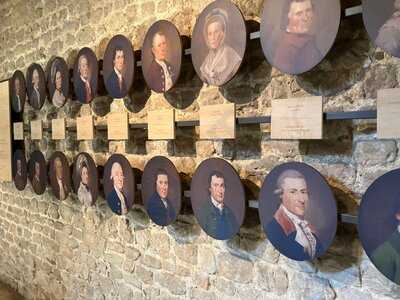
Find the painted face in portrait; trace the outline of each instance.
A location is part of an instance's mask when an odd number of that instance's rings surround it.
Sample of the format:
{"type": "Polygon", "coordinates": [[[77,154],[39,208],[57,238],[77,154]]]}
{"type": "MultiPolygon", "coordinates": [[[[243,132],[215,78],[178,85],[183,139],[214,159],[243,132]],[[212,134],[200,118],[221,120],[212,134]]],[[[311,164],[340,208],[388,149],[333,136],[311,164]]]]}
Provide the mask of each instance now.
{"type": "Polygon", "coordinates": [[[159,32],[154,35],[152,45],[152,52],[155,58],[156,59],[161,61],[166,59],[168,54],[168,46],[166,36],[162,33],[159,32]]]}
{"type": "Polygon", "coordinates": [[[90,75],[89,68],[88,60],[86,56],[85,55],[81,55],[79,59],[79,72],[82,77],[86,79],[88,79],[90,75]]]}
{"type": "Polygon", "coordinates": [[[225,37],[225,30],[224,26],[221,22],[221,21],[216,20],[208,24],[207,29],[207,43],[210,49],[214,50],[218,49],[221,45],[225,37]]]}
{"type": "Polygon", "coordinates": [[[218,175],[214,175],[211,177],[211,181],[209,190],[212,198],[218,202],[221,203],[225,202],[224,201],[225,187],[224,178],[220,177],[216,176],[218,175]]]}
{"type": "Polygon", "coordinates": [[[39,73],[37,69],[34,69],[32,73],[32,82],[33,86],[35,89],[39,89],[39,85],[40,81],[39,73]]]}
{"type": "Polygon", "coordinates": [[[63,169],[61,160],[58,158],[56,158],[54,162],[55,173],[57,178],[57,179],[61,180],[63,177],[63,169]]]}
{"type": "Polygon", "coordinates": [[[156,190],[159,196],[164,199],[167,198],[168,194],[168,176],[165,174],[158,174],[156,181],[156,190]]]}
{"type": "Polygon", "coordinates": [[[89,183],[89,177],[88,168],[85,166],[83,166],[81,170],[81,180],[83,184],[88,185],[89,183]]]}
{"type": "Polygon", "coordinates": [[[58,69],[55,75],[55,88],[59,91],[61,91],[62,87],[62,75],[60,71],[58,69]]]}
{"type": "Polygon", "coordinates": [[[20,96],[21,90],[21,83],[19,78],[15,78],[14,85],[15,94],[18,96],[20,96]]]}
{"type": "Polygon", "coordinates": [[[114,58],[113,62],[115,69],[116,69],[121,73],[124,71],[125,67],[125,58],[124,51],[121,49],[116,49],[114,58]]]}
{"type": "Polygon", "coordinates": [[[296,215],[301,218],[303,218],[306,210],[309,198],[306,182],[304,178],[294,178],[286,177],[283,181],[282,186],[281,184],[282,193],[281,195],[282,203],[290,212],[296,215]]]}
{"type": "Polygon", "coordinates": [[[120,164],[118,163],[114,163],[112,167],[111,174],[111,179],[113,180],[114,186],[115,187],[119,190],[122,191],[124,184],[124,176],[122,168],[120,164]]]}
{"type": "Polygon", "coordinates": [[[304,0],[306,1],[297,2],[295,1],[291,2],[288,15],[288,22],[287,31],[292,33],[303,34],[309,33],[313,24],[314,16],[313,6],[311,0],[304,0]]]}

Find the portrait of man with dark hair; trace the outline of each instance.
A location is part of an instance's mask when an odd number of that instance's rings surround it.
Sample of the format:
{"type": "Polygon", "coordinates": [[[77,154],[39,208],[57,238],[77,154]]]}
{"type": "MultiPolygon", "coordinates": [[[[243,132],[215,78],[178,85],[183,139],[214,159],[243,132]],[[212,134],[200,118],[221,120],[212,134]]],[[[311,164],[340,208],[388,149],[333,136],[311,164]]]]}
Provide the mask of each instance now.
{"type": "Polygon", "coordinates": [[[13,175],[15,187],[19,190],[24,190],[26,186],[27,180],[27,173],[25,155],[23,151],[19,149],[15,151],[14,156],[14,163],[13,161],[14,166],[13,175]]]}
{"type": "Polygon", "coordinates": [[[158,93],[162,93],[168,91],[172,87],[175,82],[177,78],[177,74],[172,65],[167,59],[170,51],[168,42],[167,37],[162,31],[157,31],[154,35],[152,39],[152,46],[151,50],[153,57],[148,70],[148,81],[151,82],[151,88],[158,93]]]}
{"type": "Polygon", "coordinates": [[[83,103],[90,103],[94,95],[91,81],[92,77],[92,71],[89,62],[88,58],[85,54],[81,54],[78,59],[78,75],[75,79],[74,83],[76,87],[75,91],[77,95],[78,100],[83,103]]]}
{"type": "Polygon", "coordinates": [[[62,161],[60,157],[55,157],[53,164],[53,166],[54,170],[53,170],[55,177],[55,184],[52,185],[54,195],[55,195],[57,199],[61,200],[65,200],[67,197],[69,193],[69,188],[67,185],[66,180],[67,180],[64,176],[64,168],[67,166],[64,166],[62,161]]]}
{"type": "Polygon", "coordinates": [[[32,185],[35,191],[39,191],[43,190],[43,184],[40,178],[41,178],[41,170],[40,163],[37,161],[34,162],[33,174],[32,181],[31,179],[32,185]]]}
{"type": "Polygon", "coordinates": [[[127,214],[128,210],[128,205],[126,197],[123,190],[124,186],[124,180],[125,178],[122,166],[119,162],[113,162],[111,169],[111,174],[110,178],[113,183],[113,187],[111,191],[107,196],[107,201],[109,206],[113,212],[119,215],[123,215],[127,214]]]}
{"type": "Polygon", "coordinates": [[[148,213],[151,218],[157,225],[164,226],[168,225],[175,220],[176,216],[176,212],[171,200],[168,198],[169,186],[168,173],[162,169],[158,169],[155,176],[155,192],[146,203],[146,209],[148,213]]]}
{"type": "Polygon", "coordinates": [[[400,57],[400,0],[395,0],[393,4],[393,13],[389,19],[379,28],[378,34],[376,38],[375,43],[384,50],[397,57],[400,57]]]}
{"type": "Polygon", "coordinates": [[[394,204],[391,211],[390,223],[395,223],[395,229],[384,242],[380,245],[372,252],[371,259],[374,264],[378,269],[378,270],[395,283],[400,284],[400,202],[398,199],[394,204]]]}
{"type": "Polygon", "coordinates": [[[269,239],[273,245],[278,247],[283,250],[290,258],[301,261],[306,260],[311,260],[318,256],[322,253],[323,248],[316,234],[315,227],[306,220],[305,216],[309,203],[309,193],[306,179],[303,174],[296,170],[288,169],[281,173],[277,180],[275,193],[281,198],[281,203],[274,216],[271,222],[267,224],[265,230],[269,239]]]}
{"type": "Polygon", "coordinates": [[[234,234],[236,233],[239,226],[233,211],[225,204],[225,190],[226,188],[224,175],[218,171],[214,171],[209,175],[208,184],[209,198],[204,202],[199,211],[198,220],[204,231],[209,235],[216,239],[223,240],[230,238],[234,234]]]}
{"type": "Polygon", "coordinates": [[[29,99],[30,103],[30,104],[33,108],[38,109],[43,105],[41,97],[40,88],[41,80],[39,72],[37,68],[34,68],[32,72],[32,76],[31,81],[32,79],[32,88],[29,99]]]}
{"type": "Polygon", "coordinates": [[[23,108],[22,105],[23,105],[22,100],[22,85],[21,81],[19,77],[17,77],[14,79],[13,92],[12,105],[15,112],[21,112],[23,108]]]}
{"type": "Polygon", "coordinates": [[[86,161],[82,161],[79,165],[79,168],[80,182],[77,194],[79,200],[83,205],[88,206],[92,205],[93,201],[92,197],[92,193],[90,189],[90,175],[88,166],[86,161]]]}
{"type": "Polygon", "coordinates": [[[312,30],[315,25],[315,13],[313,0],[286,0],[286,6],[284,7],[281,19],[281,25],[282,33],[277,43],[274,53],[273,60],[273,64],[286,73],[293,74],[301,73],[322,60],[323,56],[317,46],[316,41],[316,37],[312,30]]]}
{"type": "Polygon", "coordinates": [[[126,95],[127,91],[127,86],[125,76],[126,69],[125,56],[124,50],[122,46],[116,45],[113,50],[113,68],[108,77],[106,82],[108,91],[110,92],[113,97],[118,98],[122,98],[126,95]]]}
{"type": "Polygon", "coordinates": [[[200,74],[203,81],[210,85],[221,86],[235,74],[241,63],[242,59],[235,49],[226,43],[226,39],[228,20],[228,14],[223,8],[214,8],[206,17],[203,33],[204,39],[208,48],[208,53],[200,67],[200,74]]]}
{"type": "Polygon", "coordinates": [[[65,103],[66,99],[66,95],[64,95],[63,88],[63,75],[61,69],[57,63],[52,64],[51,73],[51,79],[54,86],[54,92],[51,96],[52,101],[53,105],[57,107],[58,108],[62,107],[65,103]]]}

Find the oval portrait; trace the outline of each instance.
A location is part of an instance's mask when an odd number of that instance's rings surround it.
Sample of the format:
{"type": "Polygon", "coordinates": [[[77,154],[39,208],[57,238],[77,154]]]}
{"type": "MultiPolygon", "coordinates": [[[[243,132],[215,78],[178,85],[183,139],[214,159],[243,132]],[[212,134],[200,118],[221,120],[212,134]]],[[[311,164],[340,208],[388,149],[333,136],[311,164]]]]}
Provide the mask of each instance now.
{"type": "Polygon", "coordinates": [[[25,189],[27,182],[27,164],[24,151],[20,149],[19,149],[14,152],[13,159],[13,177],[14,183],[17,189],[21,191],[25,189]]]}
{"type": "Polygon", "coordinates": [[[396,169],[385,174],[374,181],[367,190],[362,199],[358,215],[358,229],[361,242],[368,256],[377,269],[386,277],[397,284],[400,284],[400,269],[399,265],[400,255],[400,190],[399,186],[400,178],[400,169],[396,169]]]}
{"type": "Polygon", "coordinates": [[[71,185],[70,176],[70,167],[67,159],[65,155],[60,151],[56,151],[51,155],[49,165],[49,169],[50,183],[54,196],[59,200],[65,200],[69,194],[71,185]]]}
{"type": "Polygon", "coordinates": [[[21,113],[23,111],[25,103],[26,97],[26,84],[24,74],[19,70],[18,70],[14,72],[14,73],[11,80],[11,102],[13,111],[17,113],[21,113]]]}
{"type": "Polygon", "coordinates": [[[62,107],[64,105],[69,94],[69,72],[68,67],[64,59],[60,57],[56,57],[50,63],[47,82],[48,84],[49,98],[52,104],[58,108],[62,107]]]}
{"type": "Polygon", "coordinates": [[[218,158],[209,158],[202,162],[196,170],[191,182],[191,191],[190,191],[192,207],[195,215],[202,229],[210,236],[219,240],[226,240],[231,238],[238,232],[243,222],[245,213],[245,196],[244,189],[239,176],[233,167],[225,160],[218,158]]]}
{"type": "Polygon", "coordinates": [[[196,22],[193,33],[191,45],[191,54],[194,67],[198,75],[207,85],[220,86],[224,84],[234,77],[240,66],[244,57],[246,46],[247,33],[244,19],[239,9],[231,1],[225,0],[217,0],[208,5],[199,16],[196,22]]]}
{"type": "Polygon", "coordinates": [[[323,176],[313,168],[303,163],[291,162],[277,166],[267,175],[260,191],[259,206],[259,213],[262,226],[268,238],[277,250],[285,256],[298,261],[312,260],[323,255],[330,245],[336,233],[337,221],[337,207],[332,191],[323,176]]]}
{"type": "Polygon", "coordinates": [[[103,75],[105,87],[112,98],[123,98],[127,96],[133,82],[135,65],[133,48],[131,42],[124,35],[116,35],[109,41],[104,55],[103,64],[103,75]]]}
{"type": "Polygon", "coordinates": [[[128,160],[122,154],[113,154],[108,160],[104,168],[104,174],[103,179],[104,191],[108,205],[115,214],[124,215],[128,213],[133,204],[135,195],[135,181],[132,168],[128,160]]]}
{"type": "Polygon", "coordinates": [[[148,214],[154,223],[161,226],[166,226],[174,222],[180,212],[181,204],[181,184],[179,175],[173,163],[168,158],[160,156],[156,156],[147,162],[143,172],[141,185],[142,187],[142,196],[143,202],[148,214]]]}
{"type": "Polygon", "coordinates": [[[45,74],[41,66],[35,63],[29,66],[27,72],[26,79],[27,91],[29,102],[32,107],[37,110],[41,109],[45,101],[46,97],[46,83],[45,74]]]}
{"type": "Polygon", "coordinates": [[[85,104],[91,102],[96,95],[97,91],[98,77],[98,65],[97,58],[95,54],[90,48],[84,47],[79,52],[77,58],[75,62],[73,75],[74,89],[76,97],[78,101],[85,104]]]}
{"type": "Polygon", "coordinates": [[[165,20],[161,20],[154,23],[147,32],[144,41],[142,51],[142,68],[144,77],[148,86],[154,91],[158,93],[164,93],[173,87],[177,81],[180,74],[182,55],[182,44],[180,35],[175,25],[170,22],[165,20]]]}
{"type": "Polygon", "coordinates": [[[322,61],[332,46],[336,38],[340,22],[341,14],[340,0],[265,0],[264,4],[260,29],[260,34],[262,49],[269,63],[274,67],[285,73],[294,75],[303,73],[310,70],[322,61]]]}
{"type": "Polygon", "coordinates": [[[380,1],[372,0],[362,0],[363,14],[363,18],[365,26],[370,37],[374,44],[382,49],[386,52],[396,57],[400,57],[400,0],[384,0],[380,1]]]}
{"type": "Polygon", "coordinates": [[[46,189],[47,179],[47,167],[45,158],[41,151],[35,151],[31,153],[28,166],[28,172],[29,180],[33,189],[36,194],[40,195],[44,193],[46,189]]]}
{"type": "Polygon", "coordinates": [[[75,158],[73,168],[73,179],[74,189],[77,194],[78,198],[82,205],[86,206],[90,206],[94,204],[97,198],[98,194],[98,176],[97,167],[92,157],[87,153],[83,152],[78,154],[75,158]]]}

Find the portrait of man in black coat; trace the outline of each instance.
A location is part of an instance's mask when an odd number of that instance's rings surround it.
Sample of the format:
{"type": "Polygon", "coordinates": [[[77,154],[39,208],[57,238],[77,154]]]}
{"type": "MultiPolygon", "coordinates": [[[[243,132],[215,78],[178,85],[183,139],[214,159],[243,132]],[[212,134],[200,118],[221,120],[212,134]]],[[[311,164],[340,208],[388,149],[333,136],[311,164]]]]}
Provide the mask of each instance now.
{"type": "Polygon", "coordinates": [[[147,79],[148,83],[153,90],[158,93],[163,93],[169,90],[174,84],[177,78],[177,74],[172,65],[167,59],[169,54],[169,50],[168,41],[166,35],[162,31],[158,31],[158,32],[154,34],[152,41],[152,49],[153,59],[148,70],[147,79]]]}
{"type": "Polygon", "coordinates": [[[123,215],[127,214],[128,210],[128,203],[125,195],[123,190],[124,186],[124,178],[125,178],[124,174],[123,169],[120,163],[114,162],[111,168],[111,174],[110,178],[113,183],[113,188],[107,196],[107,202],[109,206],[113,212],[119,215],[123,215]]]}
{"type": "Polygon", "coordinates": [[[69,188],[66,182],[66,178],[64,178],[64,166],[60,157],[56,157],[54,160],[53,169],[54,167],[55,180],[56,180],[52,187],[54,195],[55,195],[57,199],[61,200],[65,200],[69,193],[69,188]]]}
{"type": "Polygon", "coordinates": [[[127,86],[125,76],[126,69],[125,56],[124,50],[122,46],[116,45],[113,51],[113,68],[110,74],[107,79],[106,83],[106,87],[111,96],[115,98],[122,98],[126,96],[127,92],[127,86]]]}
{"type": "Polygon", "coordinates": [[[21,82],[20,78],[16,77],[14,81],[14,87],[12,101],[12,106],[15,112],[21,112],[23,108],[22,97],[22,93],[21,82]]]}
{"type": "Polygon", "coordinates": [[[225,198],[225,179],[223,174],[218,171],[213,171],[209,177],[208,183],[209,197],[203,204],[200,209],[198,217],[198,220],[201,226],[206,233],[216,239],[223,240],[229,239],[237,232],[239,225],[231,208],[226,205],[225,198]]]}
{"type": "Polygon", "coordinates": [[[32,87],[33,87],[29,96],[30,105],[34,108],[36,109],[40,109],[43,105],[42,98],[40,91],[41,78],[40,77],[39,72],[35,67],[32,72],[32,87]]]}
{"type": "Polygon", "coordinates": [[[83,54],[78,57],[78,75],[74,83],[76,95],[78,99],[81,103],[90,103],[94,95],[93,94],[93,89],[91,79],[91,70],[87,56],[83,54]]]}
{"type": "Polygon", "coordinates": [[[166,226],[175,220],[176,216],[176,212],[171,200],[168,197],[169,186],[168,175],[166,171],[160,168],[156,173],[155,180],[155,192],[151,197],[146,203],[146,208],[149,215],[152,220],[158,225],[162,226],[166,226]]]}

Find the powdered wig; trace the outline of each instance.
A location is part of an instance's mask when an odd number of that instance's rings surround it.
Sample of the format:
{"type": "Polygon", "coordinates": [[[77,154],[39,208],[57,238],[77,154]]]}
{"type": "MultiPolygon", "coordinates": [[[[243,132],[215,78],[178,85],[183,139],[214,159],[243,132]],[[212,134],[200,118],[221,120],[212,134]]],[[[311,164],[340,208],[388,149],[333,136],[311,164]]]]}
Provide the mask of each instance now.
{"type": "Polygon", "coordinates": [[[216,8],[211,11],[206,17],[203,34],[208,47],[210,48],[209,44],[208,43],[208,29],[209,25],[213,23],[217,23],[220,24],[221,28],[224,33],[224,37],[221,41],[221,46],[224,42],[226,35],[227,24],[228,16],[227,12],[225,10],[218,8],[216,8]]]}
{"type": "Polygon", "coordinates": [[[305,181],[306,181],[304,175],[298,171],[297,170],[289,169],[281,173],[277,180],[277,188],[274,192],[275,194],[282,195],[283,191],[283,187],[284,181],[286,178],[298,179],[302,179],[305,181]]]}

